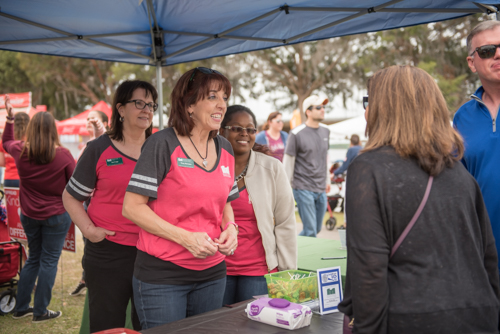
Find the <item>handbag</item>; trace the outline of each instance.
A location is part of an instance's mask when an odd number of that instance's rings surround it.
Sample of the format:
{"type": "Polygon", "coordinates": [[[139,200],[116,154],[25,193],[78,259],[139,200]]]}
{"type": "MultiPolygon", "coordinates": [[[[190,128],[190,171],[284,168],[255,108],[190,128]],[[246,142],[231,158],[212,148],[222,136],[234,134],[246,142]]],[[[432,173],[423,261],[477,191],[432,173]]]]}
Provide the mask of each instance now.
{"type": "MultiPolygon", "coordinates": [[[[410,222],[399,237],[396,242],[393,246],[391,250],[390,258],[392,258],[395,253],[406,237],[409,233],[419,217],[424,208],[429,196],[433,181],[433,176],[429,176],[428,182],[424,196],[417,210],[412,218],[410,222]]],[[[344,315],[343,328],[343,334],[352,334],[353,325],[354,321],[354,316],[351,321],[348,315],[344,315]]]]}

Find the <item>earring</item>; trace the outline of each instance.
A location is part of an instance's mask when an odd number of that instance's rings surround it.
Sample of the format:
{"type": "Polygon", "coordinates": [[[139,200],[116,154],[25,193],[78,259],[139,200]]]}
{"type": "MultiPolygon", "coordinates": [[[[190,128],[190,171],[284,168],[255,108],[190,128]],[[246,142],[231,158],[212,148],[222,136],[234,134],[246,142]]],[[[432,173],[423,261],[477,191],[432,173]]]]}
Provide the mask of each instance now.
{"type": "Polygon", "coordinates": [[[189,117],[192,118],[193,116],[192,112],[191,114],[190,112],[189,117]]]}
{"type": "Polygon", "coordinates": [[[120,116],[119,121],[122,122],[124,121],[124,117],[122,116],[120,116]]]}

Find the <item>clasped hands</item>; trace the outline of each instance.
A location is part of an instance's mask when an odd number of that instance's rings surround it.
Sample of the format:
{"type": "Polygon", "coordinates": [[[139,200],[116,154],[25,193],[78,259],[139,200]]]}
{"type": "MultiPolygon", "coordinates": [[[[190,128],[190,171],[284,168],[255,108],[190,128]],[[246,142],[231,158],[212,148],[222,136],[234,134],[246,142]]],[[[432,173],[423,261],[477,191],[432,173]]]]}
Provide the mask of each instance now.
{"type": "Polygon", "coordinates": [[[194,232],[190,233],[185,241],[183,246],[191,252],[195,258],[204,259],[207,257],[215,255],[217,251],[226,256],[233,255],[237,247],[237,231],[234,225],[230,225],[227,229],[222,232],[218,238],[211,239],[209,235],[205,232],[194,232]]]}

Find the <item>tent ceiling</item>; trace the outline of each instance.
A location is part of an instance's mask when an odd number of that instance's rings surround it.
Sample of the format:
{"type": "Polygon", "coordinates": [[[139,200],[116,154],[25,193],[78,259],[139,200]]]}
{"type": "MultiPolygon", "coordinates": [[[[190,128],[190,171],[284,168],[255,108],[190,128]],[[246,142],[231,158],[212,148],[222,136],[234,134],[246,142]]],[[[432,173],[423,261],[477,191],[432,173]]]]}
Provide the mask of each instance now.
{"type": "Polygon", "coordinates": [[[14,51],[105,60],[140,64],[167,65],[303,42],[445,20],[482,12],[486,13],[497,12],[500,7],[500,0],[483,0],[487,5],[467,0],[370,0],[360,1],[330,0],[291,0],[287,1],[263,0],[244,1],[238,0],[53,0],[42,1],[25,0],[0,0],[0,49],[14,51]]]}

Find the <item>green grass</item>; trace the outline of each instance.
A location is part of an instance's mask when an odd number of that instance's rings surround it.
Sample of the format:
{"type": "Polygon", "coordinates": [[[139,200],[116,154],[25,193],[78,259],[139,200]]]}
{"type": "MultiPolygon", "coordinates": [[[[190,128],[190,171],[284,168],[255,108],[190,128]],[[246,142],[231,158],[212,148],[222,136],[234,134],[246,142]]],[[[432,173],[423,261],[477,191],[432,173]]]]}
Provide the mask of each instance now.
{"type": "MultiPolygon", "coordinates": [[[[62,311],[62,317],[42,323],[34,324],[31,322],[32,318],[28,317],[16,320],[13,319],[11,314],[0,316],[0,333],[7,333],[11,334],[18,333],[59,333],[63,334],[70,333],[79,333],[85,298],[84,295],[73,297],[69,296],[69,292],[75,288],[81,277],[82,268],[81,265],[81,260],[83,252],[83,241],[77,234],[77,253],[72,253],[63,251],[59,262],[58,271],[54,287],[52,291],[52,299],[48,308],[55,311],[62,311]]],[[[33,304],[33,296],[31,305],[33,304]]]]}

